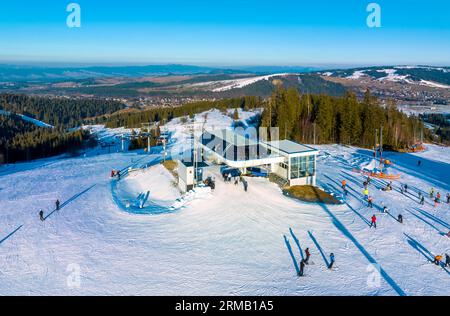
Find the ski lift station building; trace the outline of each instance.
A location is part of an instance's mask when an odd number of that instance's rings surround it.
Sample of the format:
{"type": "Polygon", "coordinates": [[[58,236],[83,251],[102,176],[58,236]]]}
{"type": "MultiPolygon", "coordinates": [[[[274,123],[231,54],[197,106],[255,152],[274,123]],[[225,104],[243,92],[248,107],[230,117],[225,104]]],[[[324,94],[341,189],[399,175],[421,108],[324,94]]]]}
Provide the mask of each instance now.
{"type": "Polygon", "coordinates": [[[281,178],[290,186],[299,185],[316,185],[316,162],[319,151],[311,147],[288,140],[270,141],[263,141],[236,133],[235,131],[227,129],[222,130],[204,131],[202,134],[199,141],[204,160],[211,160],[219,164],[224,164],[232,168],[237,168],[245,172],[247,168],[254,167],[258,167],[263,168],[281,178]]]}

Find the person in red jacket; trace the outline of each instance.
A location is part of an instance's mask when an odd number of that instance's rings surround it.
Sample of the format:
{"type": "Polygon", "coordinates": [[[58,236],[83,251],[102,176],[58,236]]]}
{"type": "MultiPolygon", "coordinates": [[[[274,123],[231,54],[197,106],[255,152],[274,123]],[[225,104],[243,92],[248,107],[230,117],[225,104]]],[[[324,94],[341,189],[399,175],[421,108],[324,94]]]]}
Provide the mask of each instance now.
{"type": "Polygon", "coordinates": [[[306,258],[305,259],[305,263],[308,264],[309,264],[310,254],[309,248],[306,248],[305,251],[306,258]]]}
{"type": "Polygon", "coordinates": [[[375,215],[373,215],[371,219],[371,223],[370,227],[374,227],[375,229],[377,228],[376,223],[377,219],[375,215]]]}

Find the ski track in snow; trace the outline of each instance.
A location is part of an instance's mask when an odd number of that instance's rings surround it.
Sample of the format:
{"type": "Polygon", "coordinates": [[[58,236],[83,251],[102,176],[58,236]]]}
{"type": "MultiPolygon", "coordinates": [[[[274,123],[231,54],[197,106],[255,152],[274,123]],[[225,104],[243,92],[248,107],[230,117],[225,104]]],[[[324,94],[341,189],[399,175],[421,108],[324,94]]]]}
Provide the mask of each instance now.
{"type": "MultiPolygon", "coordinates": [[[[417,202],[417,192],[422,191],[426,194],[432,186],[444,196],[450,188],[450,149],[427,144],[427,152],[413,154],[385,154],[395,162],[390,172],[402,174],[401,180],[395,181],[393,192],[380,191],[386,181],[375,179],[369,188],[376,207],[369,209],[362,196],[364,178],[351,169],[371,161],[371,152],[361,149],[337,145],[319,146],[321,154],[318,160],[318,185],[327,187],[337,195],[341,194],[340,181],[347,178],[349,192],[344,204],[331,206],[299,202],[283,196],[279,188],[265,179],[250,178],[247,194],[240,186],[222,182],[217,167],[208,169],[206,173],[217,177],[216,189],[209,198],[195,200],[182,209],[157,215],[136,215],[125,212],[118,207],[112,195],[109,174],[111,169],[124,169],[158,159],[158,154],[144,156],[137,152],[88,154],[84,157],[50,159],[11,166],[5,170],[0,168],[0,295],[127,295],[423,295],[450,295],[450,271],[429,263],[431,256],[450,252],[450,239],[441,235],[450,229],[450,206],[442,203],[435,210],[430,200],[422,208],[417,202]],[[305,277],[297,277],[298,264],[306,247],[311,250],[313,264],[305,266],[305,277]],[[81,288],[70,288],[67,282],[72,264],[80,266],[81,288]],[[372,263],[381,269],[380,284],[372,283],[372,263]],[[336,269],[330,271],[327,267],[331,251],[336,255],[336,269]],[[378,218],[378,229],[369,228],[368,223],[374,213],[378,218]],[[403,195],[399,190],[400,183],[409,183],[409,194],[403,195]],[[49,216],[45,222],[39,222],[38,211],[42,208],[49,216]],[[63,204],[62,210],[51,213],[57,197],[63,204]],[[400,212],[404,217],[404,225],[395,220],[400,212]],[[381,214],[382,204],[389,208],[389,214],[381,214]],[[422,167],[416,167],[417,159],[422,159],[422,167]]],[[[163,190],[173,179],[160,169],[151,167],[144,173],[125,178],[122,189],[129,193],[135,188],[136,195],[149,189],[161,201],[177,197],[176,193],[163,190]]],[[[189,141],[180,120],[174,120],[167,125],[173,133],[175,149],[189,141]]],[[[232,125],[232,119],[216,111],[209,111],[207,126],[225,127],[232,125]]],[[[245,119],[255,114],[240,111],[240,116],[245,119]]],[[[197,115],[194,120],[202,122],[205,116],[197,115]]]]}

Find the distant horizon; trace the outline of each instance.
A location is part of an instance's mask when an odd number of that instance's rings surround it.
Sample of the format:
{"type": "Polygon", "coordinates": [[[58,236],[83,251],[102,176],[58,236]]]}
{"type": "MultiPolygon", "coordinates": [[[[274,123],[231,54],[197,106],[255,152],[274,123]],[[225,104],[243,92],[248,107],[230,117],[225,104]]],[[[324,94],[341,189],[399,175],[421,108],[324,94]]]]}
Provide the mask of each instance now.
{"type": "Polygon", "coordinates": [[[379,7],[379,25],[374,26],[369,23],[371,1],[352,0],[344,1],[323,0],[314,2],[289,0],[276,5],[270,0],[233,0],[212,2],[204,0],[193,1],[171,0],[166,2],[129,0],[126,4],[118,0],[72,0],[79,8],[79,25],[70,25],[67,7],[71,1],[42,0],[38,2],[3,1],[0,12],[0,63],[16,64],[134,65],[157,64],[183,64],[216,67],[270,66],[315,67],[321,68],[398,65],[450,66],[450,34],[450,1],[438,0],[425,3],[418,0],[374,0],[379,7]]]}
{"type": "Polygon", "coordinates": [[[408,64],[402,63],[380,64],[337,64],[333,63],[325,64],[239,64],[233,65],[209,63],[195,63],[197,64],[186,62],[157,62],[141,63],[125,62],[107,63],[87,62],[83,63],[75,62],[46,62],[32,61],[22,62],[4,61],[0,60],[0,66],[15,67],[51,68],[71,68],[112,67],[140,67],[163,66],[178,66],[197,67],[214,68],[224,70],[228,69],[233,70],[244,70],[250,68],[305,68],[310,68],[316,70],[348,69],[359,68],[382,67],[397,67],[401,66],[408,67],[450,67],[450,64],[434,64],[420,63],[408,64]]]}

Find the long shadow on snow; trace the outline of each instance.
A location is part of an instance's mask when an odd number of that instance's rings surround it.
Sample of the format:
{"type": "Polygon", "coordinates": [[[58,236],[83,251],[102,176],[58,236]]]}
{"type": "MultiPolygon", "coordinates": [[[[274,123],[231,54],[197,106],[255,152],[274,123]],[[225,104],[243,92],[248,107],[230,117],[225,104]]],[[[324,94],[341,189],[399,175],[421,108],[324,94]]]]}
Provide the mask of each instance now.
{"type": "Polygon", "coordinates": [[[1,244],[7,240],[11,237],[23,227],[23,225],[21,225],[8,235],[4,238],[1,241],[0,239],[0,244],[1,244]]]}
{"type": "Polygon", "coordinates": [[[284,234],[284,240],[287,248],[292,259],[296,272],[297,276],[298,275],[300,271],[299,267],[297,263],[297,261],[293,253],[292,248],[286,236],[284,234]]]}
{"type": "MultiPolygon", "coordinates": [[[[60,205],[60,210],[69,204],[77,199],[81,196],[89,191],[97,185],[95,184],[93,185],[81,192],[73,196],[66,201],[60,205]]],[[[45,221],[48,218],[58,210],[55,209],[45,217],[44,218],[45,221]]]]}
{"type": "Polygon", "coordinates": [[[306,259],[304,257],[303,251],[301,247],[300,243],[298,239],[291,228],[290,229],[289,228],[290,232],[290,233],[298,247],[300,255],[302,259],[306,259]]]}
{"type": "Polygon", "coordinates": [[[431,223],[425,219],[418,215],[414,213],[407,209],[405,210],[408,212],[418,219],[424,223],[428,225],[434,229],[442,236],[446,235],[445,234],[445,233],[441,231],[441,230],[431,223]]]}
{"type": "MultiPolygon", "coordinates": [[[[411,237],[405,233],[404,234],[408,239],[408,243],[411,247],[415,249],[426,258],[429,262],[433,262],[434,260],[434,255],[426,248],[416,240],[411,237]]],[[[445,267],[443,263],[441,263],[440,266],[446,272],[450,275],[450,271],[446,268],[445,267]]]]}
{"type": "Polygon", "coordinates": [[[324,261],[327,268],[329,267],[330,263],[329,263],[325,254],[322,248],[316,239],[310,231],[308,231],[308,234],[311,239],[319,251],[324,261]]]}
{"type": "Polygon", "coordinates": [[[366,258],[370,263],[379,266],[381,275],[386,281],[396,292],[398,294],[402,296],[406,296],[406,294],[400,287],[377,262],[358,241],[337,218],[327,207],[326,205],[322,204],[318,204],[328,215],[332,220],[333,225],[347,237],[358,249],[366,258]]]}
{"type": "MultiPolygon", "coordinates": [[[[355,192],[355,193],[351,193],[348,189],[347,191],[349,195],[353,197],[358,201],[365,206],[367,202],[362,198],[356,195],[357,194],[355,190],[347,185],[347,189],[348,188],[355,192]]],[[[349,209],[352,211],[357,215],[370,227],[370,223],[362,214],[357,211],[347,202],[344,203],[349,207],[349,209]]],[[[378,211],[382,211],[383,209],[382,207],[374,202],[373,203],[374,208],[378,210],[378,211]]],[[[397,218],[394,217],[391,213],[388,212],[383,214],[387,214],[396,221],[398,222],[397,218]]],[[[325,175],[325,177],[326,177],[332,181],[334,181],[332,179],[325,175]]]]}
{"type": "Polygon", "coordinates": [[[414,209],[423,215],[439,224],[447,229],[449,229],[450,231],[450,224],[449,224],[441,219],[423,210],[414,207],[414,209]]]}

